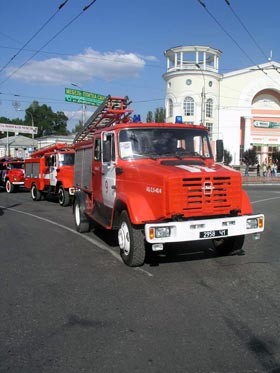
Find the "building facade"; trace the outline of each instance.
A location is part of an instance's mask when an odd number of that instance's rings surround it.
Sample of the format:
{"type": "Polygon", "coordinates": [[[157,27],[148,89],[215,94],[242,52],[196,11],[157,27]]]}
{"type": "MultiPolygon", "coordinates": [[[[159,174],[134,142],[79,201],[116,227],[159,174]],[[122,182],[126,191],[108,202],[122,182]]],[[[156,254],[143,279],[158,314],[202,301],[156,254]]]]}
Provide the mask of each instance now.
{"type": "Polygon", "coordinates": [[[259,65],[223,74],[219,73],[219,59],[222,53],[220,50],[205,46],[179,46],[164,51],[167,62],[167,69],[163,77],[166,82],[166,98],[165,102],[166,114],[166,121],[173,122],[176,116],[182,116],[185,123],[203,124],[207,126],[212,140],[223,139],[225,148],[233,156],[232,165],[239,165],[244,151],[254,147],[260,163],[271,162],[272,153],[280,150],[280,64],[272,61],[259,65]]]}

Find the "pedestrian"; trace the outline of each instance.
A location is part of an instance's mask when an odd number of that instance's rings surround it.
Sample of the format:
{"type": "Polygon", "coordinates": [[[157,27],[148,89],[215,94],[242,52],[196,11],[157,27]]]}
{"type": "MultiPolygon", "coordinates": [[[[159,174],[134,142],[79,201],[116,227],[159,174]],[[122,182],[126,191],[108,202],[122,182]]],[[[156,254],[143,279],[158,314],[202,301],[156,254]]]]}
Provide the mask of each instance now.
{"type": "Polygon", "coordinates": [[[257,167],[257,176],[260,176],[260,165],[258,162],[257,167]]]}
{"type": "Polygon", "coordinates": [[[244,176],[249,176],[249,164],[246,163],[245,169],[245,173],[244,176]]]}
{"type": "Polygon", "coordinates": [[[266,176],[267,174],[267,167],[266,163],[263,163],[262,166],[262,172],[263,176],[266,176]]]}

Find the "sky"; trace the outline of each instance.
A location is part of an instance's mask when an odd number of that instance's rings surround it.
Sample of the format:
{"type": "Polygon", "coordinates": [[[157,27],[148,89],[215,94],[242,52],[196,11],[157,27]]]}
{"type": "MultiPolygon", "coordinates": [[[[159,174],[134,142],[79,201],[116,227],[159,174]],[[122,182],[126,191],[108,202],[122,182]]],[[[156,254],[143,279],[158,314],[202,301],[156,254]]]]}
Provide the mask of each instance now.
{"type": "MultiPolygon", "coordinates": [[[[67,126],[70,132],[82,117],[82,105],[65,101],[65,88],[79,89],[107,96],[108,94],[121,97],[128,96],[132,103],[130,107],[145,121],[148,111],[154,112],[158,107],[164,107],[166,87],[163,75],[166,71],[166,61],[164,51],[176,46],[187,45],[209,46],[222,52],[220,59],[220,74],[264,63],[271,57],[273,61],[280,62],[279,26],[280,0],[156,0],[47,0],[0,0],[0,115],[10,119],[23,118],[25,109],[35,101],[50,106],[54,112],[63,111],[69,119],[67,126]]],[[[97,108],[87,105],[86,118],[97,108]]]]}

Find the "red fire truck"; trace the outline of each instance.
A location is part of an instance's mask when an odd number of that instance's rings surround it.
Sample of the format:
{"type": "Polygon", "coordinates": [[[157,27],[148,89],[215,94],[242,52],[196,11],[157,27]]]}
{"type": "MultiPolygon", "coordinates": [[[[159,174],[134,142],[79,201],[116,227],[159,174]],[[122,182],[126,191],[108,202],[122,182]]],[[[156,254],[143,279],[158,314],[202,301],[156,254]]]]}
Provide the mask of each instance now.
{"type": "Polygon", "coordinates": [[[74,193],[73,181],[74,173],[74,160],[75,152],[71,145],[61,143],[57,143],[38,150],[32,153],[30,158],[25,160],[25,187],[31,191],[31,196],[34,201],[39,201],[43,197],[49,195],[58,197],[58,201],[61,206],[68,206],[72,201],[74,193]]]}
{"type": "Polygon", "coordinates": [[[0,158],[0,185],[5,187],[6,192],[11,193],[18,191],[19,187],[24,186],[24,163],[23,159],[7,157],[2,157],[4,158],[0,158]]]}
{"type": "Polygon", "coordinates": [[[108,96],[103,103],[87,121],[83,129],[74,139],[75,155],[74,185],[79,190],[75,193],[73,209],[77,232],[89,231],[93,222],[108,230],[117,230],[120,254],[125,264],[138,267],[144,263],[147,250],[157,251],[163,250],[166,244],[202,240],[211,240],[215,249],[222,254],[229,254],[242,248],[245,235],[251,234],[257,240],[264,228],[264,214],[253,214],[252,207],[247,194],[242,188],[241,173],[222,164],[223,150],[222,140],[217,140],[216,149],[216,163],[212,153],[207,128],[201,125],[178,123],[143,123],[130,119],[132,111],[128,109],[128,99],[108,96]]]}

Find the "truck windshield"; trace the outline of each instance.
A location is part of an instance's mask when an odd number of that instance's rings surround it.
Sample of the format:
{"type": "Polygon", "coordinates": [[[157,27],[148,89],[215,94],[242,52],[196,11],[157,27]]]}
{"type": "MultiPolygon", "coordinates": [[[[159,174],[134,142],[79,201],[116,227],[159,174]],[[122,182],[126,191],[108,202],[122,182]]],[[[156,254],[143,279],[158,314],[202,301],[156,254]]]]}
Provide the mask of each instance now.
{"type": "Polygon", "coordinates": [[[196,157],[211,158],[212,154],[207,131],[187,128],[143,128],[139,129],[131,129],[121,130],[119,136],[119,151],[120,157],[124,159],[128,158],[151,157],[168,157],[172,156],[181,158],[186,157],[196,157]]]}
{"type": "Polygon", "coordinates": [[[7,166],[8,168],[13,169],[20,169],[24,168],[24,163],[9,163],[7,166]]]}
{"type": "Polygon", "coordinates": [[[69,165],[73,165],[74,163],[74,153],[61,153],[63,154],[59,154],[59,166],[69,165]]]}

